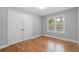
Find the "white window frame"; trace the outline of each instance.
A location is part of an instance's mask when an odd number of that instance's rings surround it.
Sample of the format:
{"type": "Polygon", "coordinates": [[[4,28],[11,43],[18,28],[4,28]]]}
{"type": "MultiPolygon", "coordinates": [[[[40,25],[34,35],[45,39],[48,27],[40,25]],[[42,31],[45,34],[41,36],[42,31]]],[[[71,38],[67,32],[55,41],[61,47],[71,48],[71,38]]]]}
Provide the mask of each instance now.
{"type": "Polygon", "coordinates": [[[65,32],[65,16],[63,15],[57,15],[59,16],[49,17],[47,19],[47,32],[56,33],[64,34],[65,32]],[[63,32],[60,32],[56,30],[56,20],[55,23],[55,30],[54,31],[50,31],[48,26],[49,26],[48,22],[50,18],[52,18],[56,19],[56,17],[63,17],[64,19],[64,24],[63,25],[64,29],[63,27],[63,32]]]}
{"type": "MultiPolygon", "coordinates": [[[[51,31],[49,30],[49,26],[48,22],[50,18],[56,18],[54,17],[48,17],[47,20],[47,32],[51,32],[55,33],[56,30],[56,28],[54,29],[55,31],[51,31]]],[[[56,22],[55,25],[56,27],[56,22]]]]}

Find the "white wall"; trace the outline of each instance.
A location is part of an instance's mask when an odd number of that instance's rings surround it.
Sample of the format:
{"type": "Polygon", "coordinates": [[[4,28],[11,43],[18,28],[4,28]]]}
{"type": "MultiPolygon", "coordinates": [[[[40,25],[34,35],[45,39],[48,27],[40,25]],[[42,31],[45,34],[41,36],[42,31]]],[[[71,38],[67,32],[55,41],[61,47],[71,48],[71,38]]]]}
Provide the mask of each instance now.
{"type": "MultiPolygon", "coordinates": [[[[0,47],[5,46],[3,45],[7,45],[8,41],[7,43],[8,37],[7,30],[8,30],[7,26],[8,16],[8,12],[6,11],[11,10],[13,10],[17,12],[19,12],[23,14],[30,15],[31,18],[32,16],[32,33],[31,35],[30,33],[31,37],[36,36],[41,34],[41,27],[42,17],[35,14],[33,14],[18,8],[7,8],[3,7],[5,8],[0,8],[0,47]]],[[[27,26],[27,28],[28,28],[28,27],[27,26]]]]}
{"type": "Polygon", "coordinates": [[[79,41],[79,6],[78,8],[78,43],[79,41]]]}
{"type": "Polygon", "coordinates": [[[31,13],[28,12],[20,9],[18,8],[7,8],[9,9],[20,12],[21,13],[23,13],[27,15],[31,15],[29,16],[32,17],[32,36],[36,36],[38,33],[40,36],[41,32],[41,28],[42,24],[41,26],[42,22],[42,16],[41,16],[31,13]]]}
{"type": "Polygon", "coordinates": [[[7,43],[7,29],[6,31],[7,25],[7,15],[5,14],[7,14],[6,10],[7,12],[6,8],[1,7],[0,10],[0,47],[5,46],[7,43]]]}
{"type": "Polygon", "coordinates": [[[37,16],[33,15],[33,29],[32,36],[41,35],[41,31],[42,21],[42,17],[37,16]]]}
{"type": "Polygon", "coordinates": [[[56,37],[70,39],[68,40],[78,41],[78,9],[77,8],[74,8],[60,12],[58,12],[51,14],[50,14],[46,16],[44,16],[43,25],[45,25],[41,28],[43,28],[43,34],[46,35],[52,36],[56,37]],[[52,32],[47,32],[47,19],[48,17],[59,16],[57,15],[61,15],[65,16],[65,33],[64,34],[52,32]]]}

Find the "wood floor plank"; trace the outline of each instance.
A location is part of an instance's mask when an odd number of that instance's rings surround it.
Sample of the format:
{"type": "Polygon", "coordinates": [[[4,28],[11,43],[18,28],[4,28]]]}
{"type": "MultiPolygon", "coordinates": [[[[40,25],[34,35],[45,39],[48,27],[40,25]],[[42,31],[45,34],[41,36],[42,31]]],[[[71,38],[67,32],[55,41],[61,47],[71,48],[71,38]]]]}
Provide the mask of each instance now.
{"type": "Polygon", "coordinates": [[[19,43],[14,44],[8,47],[4,48],[0,50],[2,52],[56,52],[54,51],[58,52],[56,51],[61,52],[79,52],[79,47],[77,43],[71,42],[66,41],[57,39],[56,38],[52,38],[44,36],[42,36],[29,40],[23,41],[19,43]]]}

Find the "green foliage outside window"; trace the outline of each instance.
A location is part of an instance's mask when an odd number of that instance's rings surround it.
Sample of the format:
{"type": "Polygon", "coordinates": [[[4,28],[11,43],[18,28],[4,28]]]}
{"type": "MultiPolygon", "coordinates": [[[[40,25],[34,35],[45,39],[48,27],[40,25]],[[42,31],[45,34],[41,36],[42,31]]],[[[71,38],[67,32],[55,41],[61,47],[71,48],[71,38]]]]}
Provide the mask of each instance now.
{"type": "Polygon", "coordinates": [[[49,18],[48,21],[49,29],[53,31],[54,31],[55,27],[56,29],[56,31],[60,32],[64,32],[64,18],[62,17],[57,17],[55,18],[49,18]]]}
{"type": "Polygon", "coordinates": [[[54,24],[55,24],[55,20],[53,19],[49,19],[49,25],[54,24]]]}
{"type": "Polygon", "coordinates": [[[58,18],[58,20],[56,20],[56,23],[59,24],[63,24],[64,20],[63,18],[58,18]]]}

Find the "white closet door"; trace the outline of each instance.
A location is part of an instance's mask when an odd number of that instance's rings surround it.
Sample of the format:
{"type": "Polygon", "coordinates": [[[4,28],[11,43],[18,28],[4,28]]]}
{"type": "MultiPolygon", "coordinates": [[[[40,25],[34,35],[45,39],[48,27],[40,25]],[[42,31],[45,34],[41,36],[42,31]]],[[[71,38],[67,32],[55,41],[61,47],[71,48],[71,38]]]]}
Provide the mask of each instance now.
{"type": "Polygon", "coordinates": [[[23,39],[26,40],[28,40],[31,36],[32,38],[32,15],[27,14],[23,14],[23,29],[24,27],[23,35],[23,39]]]}
{"type": "Polygon", "coordinates": [[[8,10],[8,45],[10,45],[20,41],[22,41],[22,14],[16,11],[10,10],[8,10]]]}

